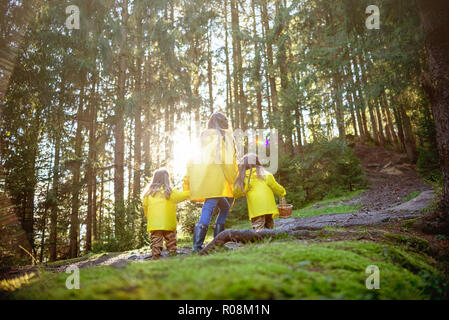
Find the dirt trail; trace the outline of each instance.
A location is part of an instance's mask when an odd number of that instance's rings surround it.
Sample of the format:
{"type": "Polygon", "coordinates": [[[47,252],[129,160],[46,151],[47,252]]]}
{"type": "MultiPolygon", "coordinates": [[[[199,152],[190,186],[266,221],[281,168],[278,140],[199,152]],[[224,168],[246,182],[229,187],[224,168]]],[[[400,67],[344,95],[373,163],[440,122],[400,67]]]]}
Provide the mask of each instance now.
{"type": "Polygon", "coordinates": [[[284,230],[298,230],[302,228],[311,229],[320,229],[327,226],[332,227],[340,226],[344,227],[358,225],[371,225],[398,219],[414,218],[423,215],[422,210],[431,205],[434,198],[434,193],[430,186],[426,185],[418,175],[416,166],[409,164],[405,155],[396,153],[382,148],[363,145],[355,145],[355,155],[359,157],[367,178],[370,182],[369,190],[351,200],[338,202],[331,205],[350,204],[361,204],[359,212],[347,214],[332,214],[303,218],[293,218],[278,220],[275,227],[284,230]],[[413,192],[421,192],[418,196],[404,203],[403,199],[413,192]]]}

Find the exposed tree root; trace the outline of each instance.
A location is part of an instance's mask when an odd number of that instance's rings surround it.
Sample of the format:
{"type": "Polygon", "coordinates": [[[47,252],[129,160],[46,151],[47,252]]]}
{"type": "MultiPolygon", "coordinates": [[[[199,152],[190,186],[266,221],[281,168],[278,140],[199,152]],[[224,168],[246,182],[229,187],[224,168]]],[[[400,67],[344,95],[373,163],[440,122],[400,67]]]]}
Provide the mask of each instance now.
{"type": "Polygon", "coordinates": [[[201,256],[207,254],[215,248],[223,245],[228,242],[234,242],[245,243],[259,241],[266,238],[284,238],[286,237],[298,239],[318,239],[334,241],[353,239],[365,239],[374,240],[381,237],[384,234],[380,232],[366,232],[344,231],[316,230],[297,230],[291,231],[266,229],[258,231],[248,229],[244,230],[227,229],[221,233],[205,247],[200,252],[201,256]]]}

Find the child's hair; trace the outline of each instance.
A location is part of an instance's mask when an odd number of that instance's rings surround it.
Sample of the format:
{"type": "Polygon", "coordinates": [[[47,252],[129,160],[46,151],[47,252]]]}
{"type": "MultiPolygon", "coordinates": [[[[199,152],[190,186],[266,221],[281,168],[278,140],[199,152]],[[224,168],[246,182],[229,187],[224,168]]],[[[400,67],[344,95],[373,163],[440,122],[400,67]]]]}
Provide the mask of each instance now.
{"type": "Polygon", "coordinates": [[[208,125],[208,129],[214,129],[219,130],[223,137],[225,135],[224,130],[229,128],[228,120],[226,116],[223,113],[219,112],[215,112],[211,117],[209,120],[208,125]]]}
{"type": "Polygon", "coordinates": [[[168,171],[163,168],[156,171],[155,172],[153,176],[151,184],[149,186],[144,194],[144,198],[145,197],[150,195],[154,197],[157,193],[161,191],[161,187],[163,189],[164,195],[169,200],[172,190],[170,186],[169,175],[168,171]]]}
{"type": "Polygon", "coordinates": [[[244,156],[240,161],[238,167],[237,177],[235,181],[234,186],[240,188],[243,192],[244,188],[244,181],[246,174],[246,170],[250,169],[250,174],[248,180],[248,186],[249,186],[252,173],[253,169],[255,169],[259,179],[265,179],[265,171],[256,154],[251,153],[244,156]]]}

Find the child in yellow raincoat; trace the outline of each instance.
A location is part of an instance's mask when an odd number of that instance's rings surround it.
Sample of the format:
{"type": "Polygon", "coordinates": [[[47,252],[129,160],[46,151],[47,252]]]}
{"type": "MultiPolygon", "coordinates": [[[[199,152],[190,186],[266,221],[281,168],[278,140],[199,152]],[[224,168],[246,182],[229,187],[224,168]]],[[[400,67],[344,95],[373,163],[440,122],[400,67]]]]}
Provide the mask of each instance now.
{"type": "Polygon", "coordinates": [[[190,194],[189,191],[179,191],[170,187],[169,175],[166,169],[160,169],[155,172],[151,183],[144,194],[143,201],[144,214],[147,218],[147,230],[150,234],[152,254],[152,260],[160,259],[159,258],[163,249],[163,241],[165,240],[168,253],[174,256],[177,252],[176,231],[177,224],[176,217],[176,204],[188,199],[190,194]]]}
{"type": "Polygon", "coordinates": [[[279,212],[275,200],[274,194],[284,198],[286,191],[280,184],[278,184],[272,174],[265,171],[256,154],[246,154],[239,163],[239,171],[234,186],[234,197],[237,198],[246,195],[248,207],[249,218],[251,222],[253,229],[257,230],[266,229],[271,229],[275,226],[273,219],[279,216],[279,212]]]}
{"type": "Polygon", "coordinates": [[[218,112],[213,114],[208,123],[208,128],[201,135],[201,144],[199,152],[189,162],[187,166],[187,173],[184,180],[184,190],[190,190],[190,199],[193,201],[204,202],[199,222],[195,225],[193,241],[193,252],[201,250],[214,210],[217,206],[220,211],[217,218],[214,229],[214,237],[223,231],[230,208],[227,198],[233,198],[232,187],[237,172],[236,151],[233,134],[228,125],[228,120],[224,114],[218,112]]]}

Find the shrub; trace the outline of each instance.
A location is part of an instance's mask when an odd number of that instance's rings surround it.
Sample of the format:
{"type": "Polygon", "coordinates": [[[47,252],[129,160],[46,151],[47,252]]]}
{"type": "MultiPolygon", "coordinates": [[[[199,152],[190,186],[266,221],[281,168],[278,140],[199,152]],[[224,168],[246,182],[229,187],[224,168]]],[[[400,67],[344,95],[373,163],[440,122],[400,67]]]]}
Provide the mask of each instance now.
{"type": "Polygon", "coordinates": [[[189,235],[193,235],[195,225],[200,219],[202,203],[186,202],[182,209],[179,205],[178,222],[181,227],[181,231],[185,234],[189,235]]]}
{"type": "Polygon", "coordinates": [[[440,169],[439,162],[439,157],[437,149],[418,148],[419,156],[418,155],[417,165],[419,173],[424,179],[434,182],[442,182],[442,173],[440,169]]]}
{"type": "Polygon", "coordinates": [[[364,179],[363,172],[359,164],[360,160],[354,155],[353,149],[348,146],[343,140],[335,139],[329,141],[322,139],[304,147],[303,153],[293,158],[284,157],[280,159],[280,169],[277,177],[279,181],[287,190],[287,200],[296,207],[301,207],[308,203],[328,197],[335,197],[343,195],[347,192],[362,188],[366,186],[366,180],[364,179]]]}

